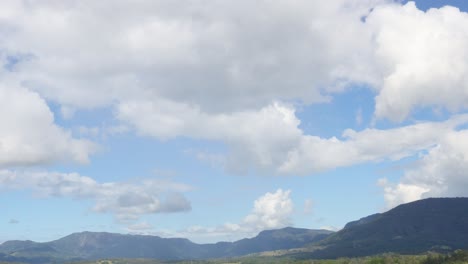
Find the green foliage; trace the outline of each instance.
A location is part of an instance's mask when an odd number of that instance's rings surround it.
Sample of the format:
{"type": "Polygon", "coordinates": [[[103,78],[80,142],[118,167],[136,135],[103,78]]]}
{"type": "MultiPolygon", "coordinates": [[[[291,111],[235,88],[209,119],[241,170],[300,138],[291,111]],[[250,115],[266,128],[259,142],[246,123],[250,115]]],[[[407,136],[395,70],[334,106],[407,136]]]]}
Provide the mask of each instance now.
{"type": "Polygon", "coordinates": [[[289,263],[306,264],[468,264],[468,251],[458,250],[454,252],[446,254],[431,253],[419,255],[408,255],[390,254],[353,258],[342,258],[330,260],[314,260],[310,259],[298,260],[287,257],[270,257],[252,256],[236,258],[228,258],[208,260],[193,260],[162,262],[155,260],[133,259],[126,259],[106,260],[86,262],[80,262],[74,264],[158,264],[162,263],[181,264],[200,264],[204,263],[209,264],[281,264],[289,263]]]}
{"type": "Polygon", "coordinates": [[[431,254],[420,264],[457,264],[468,263],[468,251],[458,250],[450,254],[445,255],[439,254],[431,254]]]}

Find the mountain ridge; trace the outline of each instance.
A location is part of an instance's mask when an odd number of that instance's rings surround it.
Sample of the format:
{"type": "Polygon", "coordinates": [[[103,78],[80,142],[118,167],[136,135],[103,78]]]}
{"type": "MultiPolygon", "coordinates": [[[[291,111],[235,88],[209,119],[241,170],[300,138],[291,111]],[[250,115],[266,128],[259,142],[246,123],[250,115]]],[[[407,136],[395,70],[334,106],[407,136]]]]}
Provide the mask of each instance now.
{"type": "Polygon", "coordinates": [[[0,256],[0,260],[6,259],[10,260],[15,259],[30,263],[49,263],[55,260],[87,260],[105,258],[148,258],[166,260],[201,259],[238,256],[272,250],[293,248],[316,242],[334,232],[326,230],[319,230],[287,227],[287,228],[263,231],[253,238],[246,238],[232,242],[222,242],[207,244],[197,244],[185,238],[164,238],[157,236],[84,231],[71,234],[53,241],[40,243],[31,241],[7,241],[0,245],[0,253],[4,257],[0,256]]]}
{"type": "Polygon", "coordinates": [[[344,228],[312,246],[320,248],[304,255],[311,258],[322,258],[355,257],[379,254],[390,252],[405,254],[415,254],[430,251],[452,251],[456,249],[468,249],[468,198],[458,197],[456,198],[428,198],[400,205],[386,212],[372,215],[349,223],[344,228]]]}

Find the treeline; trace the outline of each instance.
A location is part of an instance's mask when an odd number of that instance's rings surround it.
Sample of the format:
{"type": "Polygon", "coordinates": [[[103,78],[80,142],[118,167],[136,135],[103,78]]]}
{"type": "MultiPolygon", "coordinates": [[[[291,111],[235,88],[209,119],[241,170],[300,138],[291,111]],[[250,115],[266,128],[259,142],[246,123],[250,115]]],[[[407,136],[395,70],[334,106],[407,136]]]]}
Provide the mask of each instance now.
{"type": "Polygon", "coordinates": [[[437,254],[430,255],[421,263],[424,264],[439,264],[443,263],[454,264],[468,263],[468,251],[462,250],[458,250],[450,254],[445,255],[437,254]]]}
{"type": "Polygon", "coordinates": [[[397,264],[468,264],[468,251],[464,250],[458,250],[448,254],[430,253],[419,255],[402,255],[390,253],[376,256],[372,256],[355,258],[342,258],[331,260],[300,260],[284,257],[277,258],[273,257],[249,257],[229,259],[207,261],[202,263],[220,264],[225,263],[254,264],[261,264],[265,263],[278,264],[288,263],[307,264],[397,264]]]}
{"type": "MultiPolygon", "coordinates": [[[[373,256],[356,258],[343,258],[331,260],[299,260],[286,257],[246,257],[227,259],[206,260],[188,261],[179,261],[161,262],[156,260],[142,259],[123,259],[105,260],[93,261],[75,262],[69,264],[159,264],[163,263],[180,264],[200,264],[204,263],[211,264],[224,264],[228,263],[243,264],[261,264],[265,263],[278,264],[288,263],[307,264],[396,264],[394,263],[403,264],[468,264],[468,250],[458,250],[448,254],[430,253],[422,255],[411,255],[385,254],[377,256],[373,256]]],[[[21,264],[23,263],[4,262],[0,262],[0,264],[21,264]]]]}

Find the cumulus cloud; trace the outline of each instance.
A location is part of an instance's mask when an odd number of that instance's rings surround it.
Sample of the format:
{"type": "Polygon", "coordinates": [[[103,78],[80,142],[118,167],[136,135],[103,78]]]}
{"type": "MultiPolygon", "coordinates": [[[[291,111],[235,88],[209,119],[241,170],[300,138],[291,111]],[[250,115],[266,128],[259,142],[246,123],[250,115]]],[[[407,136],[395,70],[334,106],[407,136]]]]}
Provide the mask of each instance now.
{"type": "Polygon", "coordinates": [[[350,129],[344,131],[342,140],[334,137],[328,139],[312,136],[302,136],[299,144],[288,152],[288,156],[284,163],[278,168],[279,172],[285,173],[308,174],[322,171],[339,167],[348,166],[365,162],[373,162],[385,160],[398,160],[402,158],[412,156],[420,152],[431,148],[439,142],[444,135],[454,130],[459,126],[468,123],[468,116],[467,115],[456,116],[444,122],[426,122],[387,130],[371,129],[366,129],[358,132],[350,129]]]}
{"type": "Polygon", "coordinates": [[[3,76],[46,99],[60,104],[64,118],[73,118],[73,112],[84,108],[115,107],[118,119],[133,126],[139,134],[147,134],[162,139],[186,136],[227,142],[232,151],[225,164],[234,171],[243,172],[250,168],[264,170],[283,162],[285,153],[296,145],[302,132],[297,128],[298,121],[293,113],[294,109],[277,102],[298,100],[306,104],[327,101],[329,93],[340,91],[351,82],[375,83],[373,72],[375,68],[360,61],[368,61],[373,52],[365,36],[371,35],[360,18],[366,15],[373,6],[385,2],[376,0],[356,1],[335,0],[326,3],[305,1],[264,2],[228,1],[221,3],[174,3],[143,1],[136,5],[125,2],[113,2],[112,12],[103,7],[105,2],[80,4],[71,1],[34,3],[1,2],[1,18],[5,25],[0,31],[3,40],[0,44],[5,66],[11,57],[15,62],[3,76]]]}
{"type": "Polygon", "coordinates": [[[283,191],[282,189],[278,189],[275,193],[267,193],[255,201],[252,213],[245,217],[244,224],[249,228],[256,230],[272,229],[289,226],[292,223],[290,217],[293,211],[293,203],[289,196],[290,196],[291,190],[283,191]]]}
{"type": "Polygon", "coordinates": [[[237,223],[228,222],[218,226],[213,227],[199,226],[191,226],[185,229],[176,232],[172,231],[164,231],[148,232],[153,234],[162,235],[168,237],[188,237],[198,242],[210,242],[224,240],[235,240],[247,237],[253,237],[263,230],[283,228],[292,225],[291,217],[293,213],[294,207],[293,201],[290,197],[291,191],[279,189],[274,192],[268,192],[255,200],[252,211],[242,220],[237,223]]]}
{"type": "MultiPolygon", "coordinates": [[[[53,117],[45,102],[49,100],[59,104],[63,117],[73,119],[73,112],[111,106],[124,130],[131,126],[136,133],[164,140],[182,137],[220,141],[228,144],[229,152],[224,158],[207,153],[199,158],[222,164],[238,174],[252,169],[266,173],[305,175],[359,163],[401,159],[418,154],[422,157],[416,169],[407,170],[400,183],[381,182],[390,205],[426,196],[462,193],[463,177],[455,175],[464,168],[464,152],[448,139],[451,135],[456,143],[464,139],[464,133],[456,128],[466,122],[466,116],[451,117],[445,122],[423,122],[385,130],[370,127],[361,131],[345,130],[341,136],[326,138],[306,134],[299,128],[300,122],[295,113],[296,106],[326,101],[352,84],[364,84],[375,91],[375,119],[387,118],[397,122],[405,121],[414,109],[436,106],[455,112],[466,109],[468,100],[468,15],[452,7],[419,11],[412,1],[404,5],[393,1],[366,0],[301,1],[230,1],[201,3],[196,1],[140,1],[136,4],[125,1],[112,1],[112,11],[107,1],[47,1],[35,2],[1,1],[0,6],[0,64],[0,80],[15,88],[0,87],[0,118],[5,121],[0,126],[0,166],[39,164],[60,160],[86,162],[93,150],[89,141],[75,138],[54,123],[53,117]],[[436,175],[432,181],[421,174],[436,175]],[[449,176],[441,176],[446,169],[449,176]]],[[[150,211],[169,211],[173,208],[184,208],[184,199],[174,193],[166,207],[154,201],[150,195],[136,191],[121,199],[96,199],[96,210],[124,215],[136,215],[150,211]],[[147,207],[133,207],[143,203],[147,207]]],[[[83,130],[84,135],[98,134],[96,129],[83,130]]],[[[362,118],[359,112],[355,121],[359,124],[362,118]]]]}
{"type": "Polygon", "coordinates": [[[401,183],[395,184],[388,182],[387,178],[383,178],[378,180],[378,185],[383,188],[384,193],[384,197],[386,204],[387,209],[390,209],[403,203],[406,203],[421,199],[423,194],[430,190],[426,188],[417,184],[409,184],[401,183]]]}
{"type": "MultiPolygon", "coordinates": [[[[369,9],[382,0],[352,1],[336,0],[326,3],[305,1],[268,3],[264,2],[230,1],[214,3],[149,1],[134,3],[112,1],[112,12],[106,6],[106,2],[77,3],[73,1],[33,3],[5,1],[0,4],[2,25],[0,29],[0,61],[3,65],[0,81],[6,80],[20,87],[21,99],[35,96],[38,101],[49,100],[59,104],[63,118],[72,118],[75,111],[103,107],[115,107],[117,116],[124,124],[130,124],[140,133],[164,139],[186,136],[226,142],[233,150],[226,163],[231,168],[242,172],[251,167],[260,169],[268,168],[282,160],[281,153],[291,148],[301,132],[297,127],[297,120],[289,108],[281,106],[277,101],[299,100],[306,104],[328,100],[327,92],[342,90],[348,80],[366,81],[374,67],[359,65],[360,56],[370,56],[370,49],[361,48],[369,43],[363,38],[354,38],[355,33],[369,34],[359,19],[368,13],[369,9]],[[347,24],[347,30],[336,30],[340,24],[347,24]]],[[[54,125],[52,115],[43,109],[46,129],[43,133],[22,132],[31,137],[51,139],[35,142],[31,148],[27,138],[8,147],[14,155],[8,155],[9,159],[22,156],[22,163],[38,163],[58,157],[86,162],[89,151],[84,142],[72,139],[54,125]],[[44,154],[41,146],[54,146],[58,150],[48,149],[44,154]]],[[[8,134],[16,132],[6,126],[8,134]]],[[[8,166],[17,160],[5,161],[8,166]]],[[[9,100],[12,95],[6,95],[4,100],[9,100]]]]}
{"type": "Polygon", "coordinates": [[[278,174],[294,174],[305,175],[344,166],[349,166],[365,162],[372,162],[386,160],[396,160],[413,155],[421,151],[429,149],[436,144],[442,135],[467,122],[468,116],[464,115],[455,116],[444,122],[424,122],[386,130],[372,129],[366,129],[359,131],[348,129],[343,132],[342,139],[334,137],[328,138],[306,135],[299,129],[300,121],[296,116],[294,106],[277,103],[272,104],[258,111],[248,111],[238,112],[228,115],[210,115],[203,112],[199,109],[192,109],[187,105],[166,102],[156,103],[149,102],[145,104],[139,104],[135,103],[123,106],[119,111],[119,118],[132,122],[141,133],[163,139],[173,136],[184,135],[196,138],[226,141],[231,151],[222,163],[230,170],[245,170],[253,168],[260,172],[265,171],[278,174]],[[380,145],[376,142],[387,142],[380,145]]]}
{"type": "Polygon", "coordinates": [[[191,189],[189,186],[175,182],[146,179],[137,183],[125,182],[109,182],[101,183],[97,182],[91,178],[74,173],[67,174],[61,173],[1,170],[0,173],[0,190],[31,190],[36,195],[40,197],[68,197],[78,199],[89,199],[94,201],[94,205],[90,210],[100,213],[111,213],[118,221],[132,223],[144,215],[160,213],[182,212],[191,210],[190,202],[181,194],[191,189]]]}
{"type": "Polygon", "coordinates": [[[448,6],[438,9],[430,9],[426,12],[418,10],[414,2],[409,2],[405,5],[385,5],[377,6],[369,16],[366,23],[375,30],[375,59],[382,68],[383,84],[378,87],[379,91],[376,100],[376,116],[380,118],[388,118],[395,121],[402,121],[415,109],[423,107],[443,107],[454,112],[468,107],[468,15],[456,8],[448,6]]]}
{"type": "Polygon", "coordinates": [[[386,179],[381,179],[378,184],[383,187],[384,195],[388,207],[393,207],[399,204],[409,202],[423,198],[432,197],[456,197],[468,195],[468,179],[465,172],[468,171],[468,130],[457,130],[445,134],[438,144],[419,160],[414,166],[407,168],[399,182],[395,183],[390,182],[386,179]]]}
{"type": "Polygon", "coordinates": [[[374,67],[360,61],[369,61],[372,54],[369,38],[372,34],[360,20],[376,5],[388,1],[380,0],[365,0],[357,1],[337,0],[322,2],[301,0],[297,1],[256,2],[246,1],[224,1],[219,3],[150,1],[129,2],[125,1],[108,1],[77,3],[73,1],[29,3],[2,1],[0,17],[4,25],[0,31],[2,38],[1,48],[11,57],[15,54],[30,54],[27,59],[21,59],[16,63],[13,75],[48,99],[56,101],[68,107],[97,107],[131,99],[163,98],[197,105],[205,111],[229,111],[250,108],[259,108],[275,100],[300,100],[309,103],[327,100],[325,92],[342,90],[349,81],[373,83],[374,67]],[[113,5],[112,11],[104,7],[113,5]]]}
{"type": "Polygon", "coordinates": [[[252,167],[262,170],[269,170],[277,164],[282,163],[288,150],[298,144],[302,133],[298,126],[300,122],[294,114],[294,109],[284,104],[274,103],[258,111],[242,111],[230,114],[223,114],[211,115],[203,112],[199,109],[184,104],[165,101],[158,102],[135,102],[119,106],[119,118],[131,123],[143,134],[165,139],[183,135],[201,139],[217,140],[228,143],[232,152],[224,163],[234,170],[245,170],[252,167]]]}
{"type": "Polygon", "coordinates": [[[10,87],[0,83],[0,120],[2,120],[0,127],[0,167],[21,165],[19,166],[49,163],[56,161],[73,161],[81,163],[88,162],[90,154],[96,150],[96,146],[91,142],[87,140],[73,138],[70,132],[66,131],[54,123],[54,116],[43,99],[36,93],[20,87],[10,87]]]}

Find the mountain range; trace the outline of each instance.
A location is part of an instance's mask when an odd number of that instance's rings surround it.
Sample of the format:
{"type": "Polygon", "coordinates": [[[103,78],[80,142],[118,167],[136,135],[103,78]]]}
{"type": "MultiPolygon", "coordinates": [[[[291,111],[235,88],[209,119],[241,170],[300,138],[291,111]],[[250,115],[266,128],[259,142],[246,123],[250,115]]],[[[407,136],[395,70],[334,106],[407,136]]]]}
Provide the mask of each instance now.
{"type": "Polygon", "coordinates": [[[75,233],[54,241],[42,243],[27,241],[8,241],[0,245],[0,261],[18,261],[30,263],[47,263],[80,260],[111,258],[147,258],[165,260],[200,259],[240,256],[265,251],[296,248],[322,240],[333,232],[326,230],[313,230],[287,227],[282,229],[262,231],[255,237],[232,242],[220,242],[213,244],[197,244],[183,238],[162,238],[157,236],[137,235],[129,235],[100,232],[87,232],[75,233]]]}
{"type": "Polygon", "coordinates": [[[75,233],[51,242],[40,243],[31,241],[8,241],[0,245],[0,261],[15,261],[29,263],[60,263],[66,261],[112,258],[145,258],[165,260],[200,259],[232,257],[267,251],[286,250],[292,258],[317,258],[315,259],[373,255],[388,252],[411,254],[433,251],[451,251],[457,249],[468,249],[468,198],[431,198],[397,206],[388,212],[372,215],[349,223],[341,230],[337,232],[287,227],[282,229],[262,231],[255,237],[232,242],[221,242],[213,244],[197,244],[183,238],[162,238],[157,236],[129,235],[99,232],[87,232],[75,233]],[[298,251],[287,251],[296,248],[302,248],[298,251]]]}

